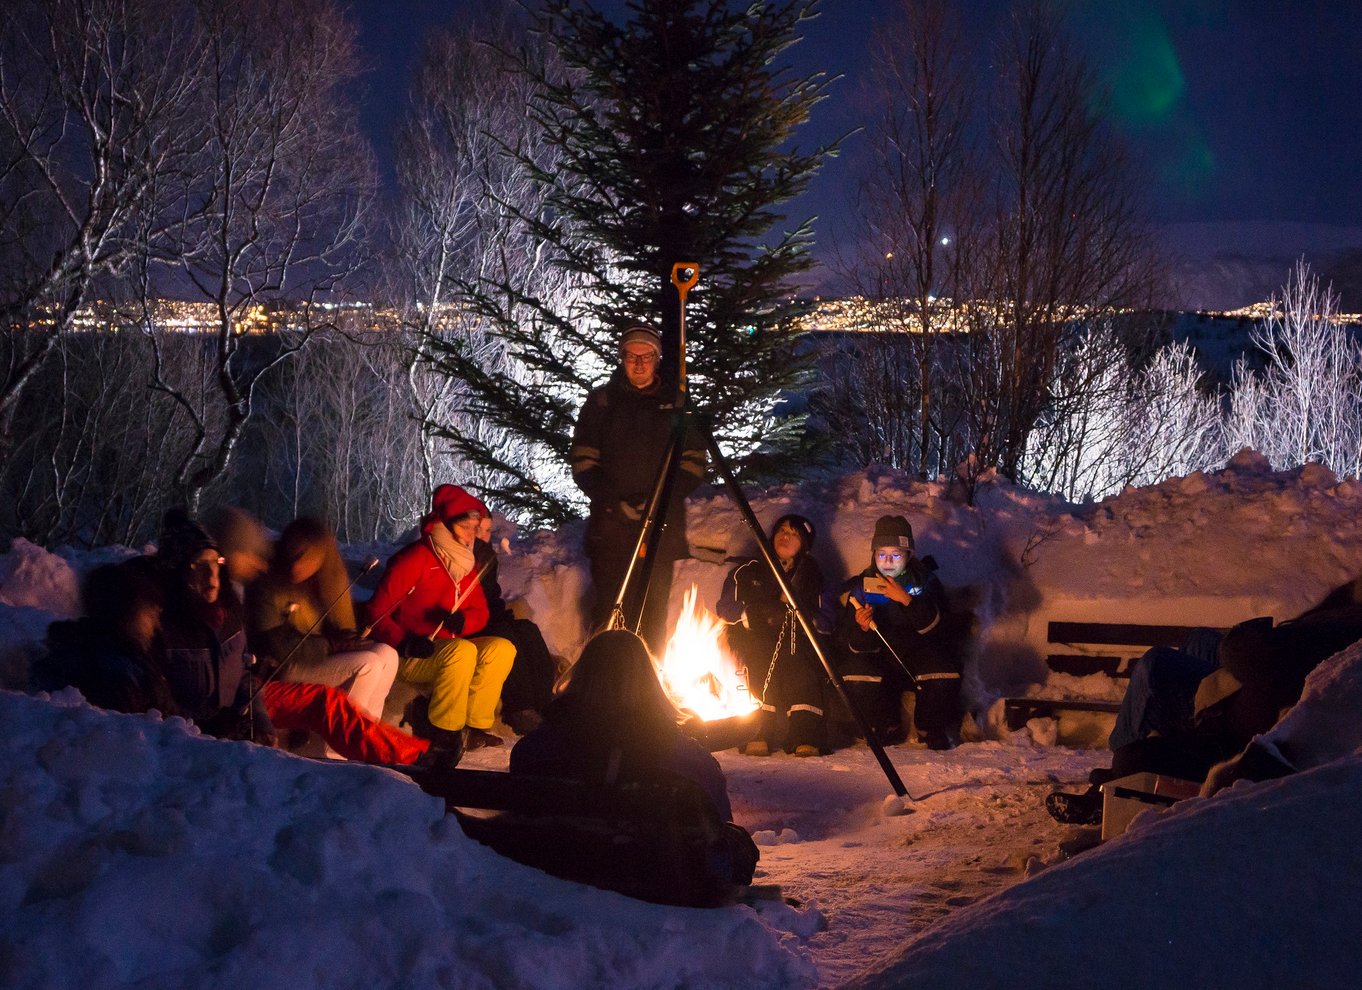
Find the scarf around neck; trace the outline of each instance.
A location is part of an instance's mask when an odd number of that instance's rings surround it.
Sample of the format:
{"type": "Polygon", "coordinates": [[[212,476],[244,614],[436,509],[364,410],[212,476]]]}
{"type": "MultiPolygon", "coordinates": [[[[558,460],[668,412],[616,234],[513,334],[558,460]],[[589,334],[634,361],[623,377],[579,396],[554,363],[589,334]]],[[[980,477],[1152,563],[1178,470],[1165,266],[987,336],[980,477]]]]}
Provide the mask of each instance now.
{"type": "Polygon", "coordinates": [[[475,560],[472,549],[463,545],[456,540],[452,532],[442,522],[434,521],[429,530],[432,549],[456,585],[464,579],[473,569],[475,560]]]}

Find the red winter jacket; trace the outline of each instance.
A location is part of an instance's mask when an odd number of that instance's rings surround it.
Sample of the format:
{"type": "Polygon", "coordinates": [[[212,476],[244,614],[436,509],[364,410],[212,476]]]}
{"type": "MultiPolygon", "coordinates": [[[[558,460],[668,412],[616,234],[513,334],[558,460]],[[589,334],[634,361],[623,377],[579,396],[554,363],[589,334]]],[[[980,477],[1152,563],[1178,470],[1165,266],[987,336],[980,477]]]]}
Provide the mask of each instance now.
{"type": "Polygon", "coordinates": [[[422,539],[399,550],[389,561],[367,608],[373,638],[397,648],[406,635],[429,636],[454,607],[456,599],[462,596],[457,619],[441,626],[436,639],[475,636],[486,627],[489,616],[487,603],[475,569],[465,576],[457,587],[433,549],[428,536],[432,523],[425,522],[422,539]]]}

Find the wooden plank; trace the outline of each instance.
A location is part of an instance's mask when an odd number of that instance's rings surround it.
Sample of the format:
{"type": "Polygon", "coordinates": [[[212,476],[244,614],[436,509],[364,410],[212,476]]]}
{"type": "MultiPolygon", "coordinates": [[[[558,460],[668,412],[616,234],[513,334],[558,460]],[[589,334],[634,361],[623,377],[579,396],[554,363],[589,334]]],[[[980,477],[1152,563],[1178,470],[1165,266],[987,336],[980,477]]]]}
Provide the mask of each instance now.
{"type": "Polygon", "coordinates": [[[1057,716],[1058,712],[1069,711],[1115,713],[1120,709],[1120,702],[1069,699],[1017,698],[1012,698],[1005,701],[1005,719],[1009,729],[1015,731],[1022,728],[1031,718],[1057,716]]]}
{"type": "Polygon", "coordinates": [[[1200,627],[1169,625],[1151,625],[1119,623],[1073,622],[1051,621],[1048,625],[1047,641],[1051,643],[1077,644],[1181,647],[1189,634],[1200,627]]]}
{"type": "Polygon", "coordinates": [[[1048,654],[1047,665],[1054,672],[1076,676],[1086,676],[1102,674],[1115,678],[1129,677],[1128,668],[1123,667],[1123,658],[1119,656],[1080,654],[1048,654]]]}

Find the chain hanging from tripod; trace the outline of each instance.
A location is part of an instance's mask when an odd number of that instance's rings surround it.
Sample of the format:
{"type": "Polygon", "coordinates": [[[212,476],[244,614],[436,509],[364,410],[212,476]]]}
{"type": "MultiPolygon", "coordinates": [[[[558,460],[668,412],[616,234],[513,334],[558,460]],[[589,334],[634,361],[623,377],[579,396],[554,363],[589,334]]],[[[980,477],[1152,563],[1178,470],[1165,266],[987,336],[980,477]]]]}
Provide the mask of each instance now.
{"type": "Polygon", "coordinates": [[[787,604],[785,608],[785,613],[764,681],[760,701],[765,705],[769,689],[779,658],[782,645],[785,643],[788,631],[790,657],[794,657],[797,641],[796,618],[793,608],[787,604]]]}

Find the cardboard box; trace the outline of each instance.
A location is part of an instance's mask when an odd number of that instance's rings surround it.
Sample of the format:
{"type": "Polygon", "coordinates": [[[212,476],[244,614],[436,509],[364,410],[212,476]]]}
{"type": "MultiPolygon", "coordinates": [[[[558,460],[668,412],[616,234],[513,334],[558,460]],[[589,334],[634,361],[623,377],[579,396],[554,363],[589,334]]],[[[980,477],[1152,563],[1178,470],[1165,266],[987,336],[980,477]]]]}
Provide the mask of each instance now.
{"type": "Polygon", "coordinates": [[[1106,841],[1123,833],[1135,815],[1144,810],[1163,810],[1180,800],[1198,795],[1201,785],[1196,782],[1146,772],[1131,775],[1104,783],[1101,788],[1103,794],[1102,841],[1106,841]]]}

